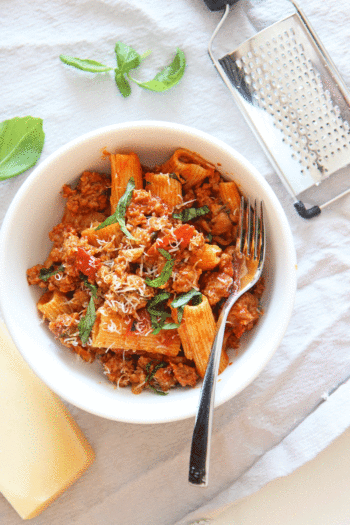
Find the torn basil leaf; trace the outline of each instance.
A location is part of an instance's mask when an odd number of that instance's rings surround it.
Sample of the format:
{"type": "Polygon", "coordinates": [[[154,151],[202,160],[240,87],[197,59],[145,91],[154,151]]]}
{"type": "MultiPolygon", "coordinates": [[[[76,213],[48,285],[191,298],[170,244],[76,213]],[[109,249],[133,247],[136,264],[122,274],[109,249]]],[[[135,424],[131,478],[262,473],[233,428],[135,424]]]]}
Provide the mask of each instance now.
{"type": "Polygon", "coordinates": [[[146,284],[151,287],[158,288],[166,283],[169,279],[172,273],[172,271],[175,261],[167,251],[159,248],[158,251],[168,260],[162,270],[161,274],[156,278],[152,280],[148,278],[145,279],[146,284]]]}
{"type": "Polygon", "coordinates": [[[12,119],[6,120],[0,123],[0,181],[15,177],[35,165],[41,154],[43,148],[45,136],[43,129],[43,120],[39,118],[35,118],[30,116],[24,117],[16,117],[12,119]]]}
{"type": "Polygon", "coordinates": [[[42,281],[46,282],[50,277],[55,275],[60,272],[63,272],[65,268],[63,267],[65,266],[61,265],[56,269],[55,270],[53,265],[48,268],[41,268],[41,269],[39,273],[39,277],[42,281]]]}
{"type": "Polygon", "coordinates": [[[97,297],[97,286],[96,286],[92,284],[88,281],[88,277],[81,273],[80,275],[85,285],[90,291],[93,298],[96,299],[97,297]]]}
{"type": "Polygon", "coordinates": [[[135,189],[135,182],[133,177],[131,177],[128,182],[125,192],[120,199],[114,213],[98,226],[95,230],[101,229],[111,224],[119,223],[120,228],[125,235],[130,239],[135,240],[135,239],[126,228],[125,218],[126,210],[130,203],[132,198],[134,187],[135,189]]]}
{"type": "Polygon", "coordinates": [[[179,177],[176,173],[169,173],[169,178],[171,178],[181,183],[181,181],[179,177]]]}
{"type": "Polygon", "coordinates": [[[162,368],[167,367],[167,363],[163,362],[159,363],[155,366],[151,372],[150,373],[150,369],[152,362],[151,362],[146,365],[146,371],[148,374],[145,380],[146,384],[148,381],[148,386],[159,395],[167,395],[167,392],[164,392],[155,388],[154,386],[150,385],[150,382],[153,378],[155,374],[158,370],[162,368]]]}
{"type": "Polygon", "coordinates": [[[172,301],[171,305],[173,308],[177,308],[178,322],[181,323],[184,311],[184,307],[192,300],[192,305],[197,305],[201,303],[202,299],[202,293],[195,289],[191,289],[189,292],[182,294],[172,301]]]}
{"type": "Polygon", "coordinates": [[[79,336],[83,344],[87,343],[93,326],[96,318],[96,313],[95,308],[94,301],[93,297],[91,297],[87,308],[86,315],[82,317],[78,325],[79,336]]]}
{"type": "Polygon", "coordinates": [[[198,208],[193,207],[185,209],[182,211],[178,213],[173,213],[172,216],[173,218],[181,220],[183,222],[187,222],[196,218],[204,215],[210,212],[210,211],[209,207],[205,205],[205,206],[198,208]]]}
{"type": "Polygon", "coordinates": [[[165,306],[163,303],[170,297],[170,293],[166,292],[162,292],[157,295],[149,302],[147,306],[147,310],[150,314],[153,331],[152,332],[153,335],[157,335],[163,329],[173,329],[178,328],[179,325],[172,323],[165,324],[166,319],[172,315],[165,310],[165,306]]]}
{"type": "Polygon", "coordinates": [[[162,293],[159,293],[154,297],[152,299],[148,304],[147,307],[147,311],[152,315],[160,316],[165,311],[163,306],[160,308],[162,309],[156,308],[158,304],[158,306],[170,297],[170,293],[166,292],[160,292],[162,293]]]}

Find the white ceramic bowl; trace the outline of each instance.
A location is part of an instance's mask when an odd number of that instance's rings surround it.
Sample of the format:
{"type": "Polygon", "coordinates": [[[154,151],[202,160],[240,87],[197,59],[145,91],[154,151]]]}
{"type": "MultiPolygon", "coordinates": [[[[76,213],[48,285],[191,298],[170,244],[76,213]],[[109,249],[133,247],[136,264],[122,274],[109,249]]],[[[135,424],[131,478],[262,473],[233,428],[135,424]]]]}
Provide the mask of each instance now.
{"type": "Polygon", "coordinates": [[[108,171],[108,160],[103,158],[102,151],[135,151],[140,157],[142,163],[148,166],[162,163],[176,148],[183,147],[196,152],[216,165],[227,179],[233,178],[247,196],[263,199],[266,211],[267,251],[265,270],[267,288],[264,295],[264,315],[254,329],[244,336],[239,354],[219,378],[216,395],[216,405],[220,405],[240,392],[259,374],[276,350],[284,334],[291,315],[296,287],[296,260],[292,237],[283,209],[270,187],[253,166],[232,148],[212,136],[186,126],[156,121],[141,121],[114,125],[91,132],[62,147],[38,166],[23,184],[13,200],[3,223],[0,240],[0,297],[3,316],[17,348],[34,371],[49,387],[65,400],[91,413],[110,419],[135,423],[159,423],[184,419],[195,415],[201,387],[193,389],[175,389],[167,396],[159,396],[145,390],[141,395],[133,395],[129,388],[118,389],[103,375],[101,365],[85,363],[56,341],[38,315],[36,304],[41,292],[26,282],[26,270],[46,258],[51,245],[48,236],[49,230],[61,220],[64,204],[60,191],[63,184],[72,182],[85,170],[108,171]]]}

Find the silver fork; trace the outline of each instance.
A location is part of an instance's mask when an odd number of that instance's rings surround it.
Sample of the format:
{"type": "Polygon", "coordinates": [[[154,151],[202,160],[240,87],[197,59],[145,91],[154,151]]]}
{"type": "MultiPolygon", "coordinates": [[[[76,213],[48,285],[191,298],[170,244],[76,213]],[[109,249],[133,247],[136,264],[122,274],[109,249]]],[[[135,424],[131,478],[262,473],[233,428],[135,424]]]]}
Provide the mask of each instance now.
{"type": "Polygon", "coordinates": [[[263,202],[258,206],[256,200],[252,209],[249,202],[242,197],[241,201],[239,235],[237,248],[239,253],[244,256],[247,268],[247,273],[241,280],[239,289],[231,292],[224,305],[218,320],[216,336],[211,351],[201,391],[199,405],[192,440],[189,470],[189,483],[205,487],[208,483],[209,461],[216,383],[227,317],[232,307],[238,299],[256,283],[261,275],[264,263],[266,246],[263,213],[263,202]]]}

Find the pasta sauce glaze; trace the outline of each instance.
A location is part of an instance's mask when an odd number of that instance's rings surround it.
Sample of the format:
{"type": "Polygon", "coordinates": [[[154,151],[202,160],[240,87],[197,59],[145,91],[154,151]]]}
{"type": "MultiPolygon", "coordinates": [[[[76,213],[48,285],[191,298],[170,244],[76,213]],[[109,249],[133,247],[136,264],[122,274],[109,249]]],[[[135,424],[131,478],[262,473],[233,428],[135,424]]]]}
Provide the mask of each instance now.
{"type": "MultiPolygon", "coordinates": [[[[232,289],[237,288],[245,267],[244,259],[238,255],[236,248],[240,195],[235,183],[224,181],[215,167],[194,153],[181,148],[164,164],[149,170],[142,167],[136,154],[111,154],[111,177],[98,173],[84,172],[75,188],[65,185],[62,194],[67,199],[63,220],[48,234],[54,245],[46,261],[27,270],[28,283],[46,289],[37,305],[53,334],[64,345],[87,361],[99,359],[108,378],[120,387],[130,386],[136,395],[146,388],[163,395],[176,385],[193,387],[204,374],[215,332],[216,322],[223,303],[232,289]]],[[[237,349],[242,335],[253,328],[262,313],[259,305],[264,286],[261,279],[251,291],[244,294],[236,303],[229,314],[220,366],[220,373],[228,366],[227,348],[237,349]]]]}

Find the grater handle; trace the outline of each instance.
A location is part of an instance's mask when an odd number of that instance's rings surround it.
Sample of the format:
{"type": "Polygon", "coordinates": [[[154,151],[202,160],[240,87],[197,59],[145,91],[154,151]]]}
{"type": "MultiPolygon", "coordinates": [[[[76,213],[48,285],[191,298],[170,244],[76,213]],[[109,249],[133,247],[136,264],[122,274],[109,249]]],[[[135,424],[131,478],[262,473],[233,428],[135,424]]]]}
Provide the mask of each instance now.
{"type": "Polygon", "coordinates": [[[320,207],[316,205],[308,209],[306,209],[305,205],[300,201],[298,201],[294,203],[294,205],[295,209],[302,218],[307,219],[313,218],[321,213],[321,209],[320,207]]]}
{"type": "Polygon", "coordinates": [[[238,1],[239,0],[204,0],[204,1],[208,8],[212,11],[217,11],[221,10],[227,5],[232,5],[238,1]]]}

